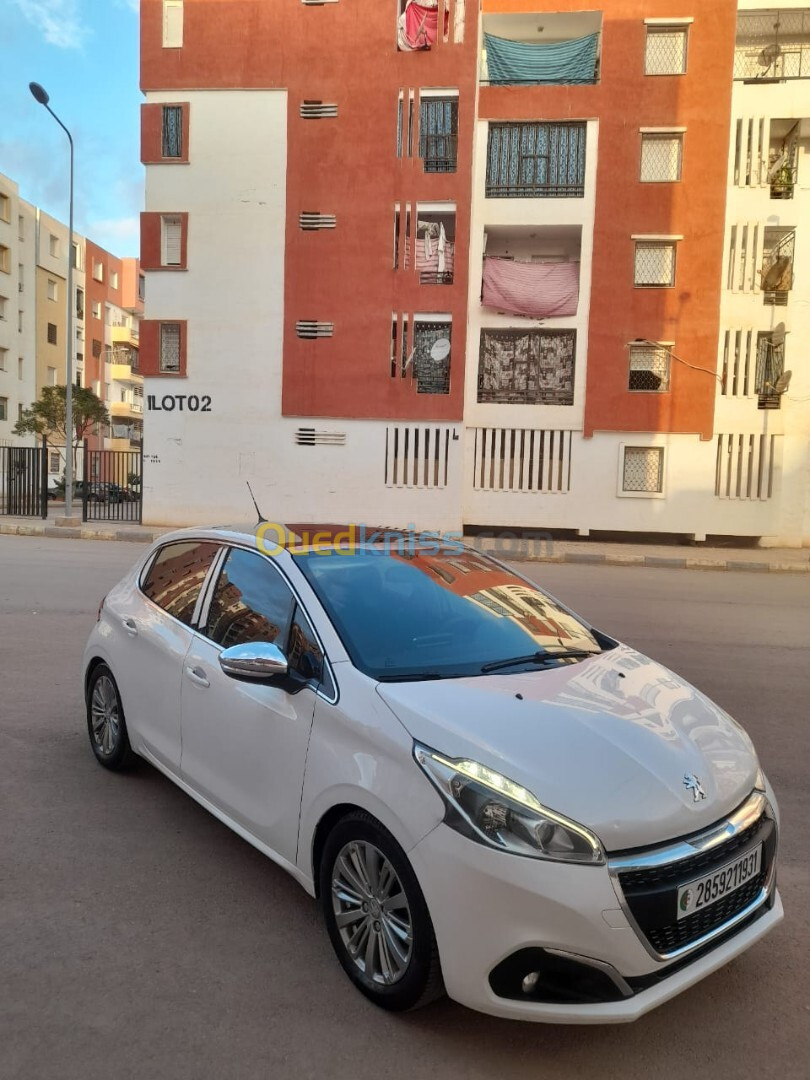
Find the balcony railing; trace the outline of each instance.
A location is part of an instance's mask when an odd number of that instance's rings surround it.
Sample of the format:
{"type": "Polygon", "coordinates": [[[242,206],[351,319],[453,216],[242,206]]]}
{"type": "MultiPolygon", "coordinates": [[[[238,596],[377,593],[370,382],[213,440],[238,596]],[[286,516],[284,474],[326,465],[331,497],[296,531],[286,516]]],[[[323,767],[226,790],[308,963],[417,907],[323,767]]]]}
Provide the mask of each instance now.
{"type": "Polygon", "coordinates": [[[489,135],[486,184],[486,197],[527,198],[584,198],[585,180],[586,128],[585,122],[569,123],[519,123],[490,124],[489,135]]]}
{"type": "Polygon", "coordinates": [[[734,79],[751,82],[772,82],[810,77],[810,10],[765,9],[758,11],[741,12],[738,17],[734,67],[734,79]]]}
{"type": "Polygon", "coordinates": [[[528,40],[521,37],[504,37],[488,32],[485,24],[484,37],[484,52],[481,59],[480,82],[486,85],[593,85],[599,81],[599,60],[601,35],[598,31],[567,40],[550,41],[528,40]]]}
{"type": "Polygon", "coordinates": [[[761,288],[764,294],[764,302],[768,305],[785,306],[788,301],[789,292],[793,288],[794,272],[795,231],[780,229],[765,229],[763,260],[761,272],[761,288]]]}
{"type": "Polygon", "coordinates": [[[756,379],[756,391],[758,395],[758,409],[780,409],[782,394],[777,391],[777,383],[785,371],[784,340],[778,341],[770,334],[759,334],[756,379]]]}

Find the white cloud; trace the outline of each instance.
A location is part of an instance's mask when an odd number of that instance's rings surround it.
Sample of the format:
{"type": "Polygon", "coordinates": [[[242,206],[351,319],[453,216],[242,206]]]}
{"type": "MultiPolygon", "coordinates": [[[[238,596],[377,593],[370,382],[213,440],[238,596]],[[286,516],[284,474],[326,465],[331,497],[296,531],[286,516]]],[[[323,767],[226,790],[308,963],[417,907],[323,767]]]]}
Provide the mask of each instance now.
{"type": "Polygon", "coordinates": [[[126,251],[137,252],[138,244],[133,245],[133,241],[139,241],[140,227],[139,217],[134,216],[96,220],[91,220],[88,225],[87,234],[90,239],[116,254],[120,255],[125,253],[121,248],[126,245],[126,251]]]}
{"type": "Polygon", "coordinates": [[[13,0],[23,14],[43,35],[46,42],[60,48],[67,49],[80,48],[89,31],[81,19],[77,0],[13,0]]]}

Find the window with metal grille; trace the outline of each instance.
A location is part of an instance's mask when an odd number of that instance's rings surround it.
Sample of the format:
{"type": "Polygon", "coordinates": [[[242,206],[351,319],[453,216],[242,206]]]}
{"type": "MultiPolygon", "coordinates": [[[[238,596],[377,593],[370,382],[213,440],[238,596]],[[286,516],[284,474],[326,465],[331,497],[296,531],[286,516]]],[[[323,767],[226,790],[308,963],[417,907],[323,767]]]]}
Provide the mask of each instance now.
{"type": "Polygon", "coordinates": [[[47,325],[47,340],[49,344],[57,345],[57,325],[49,322],[47,325]]]}
{"type": "Polygon", "coordinates": [[[181,335],[181,328],[179,323],[161,323],[160,327],[159,354],[159,369],[161,373],[177,373],[180,369],[181,335]]]}
{"type": "Polygon", "coordinates": [[[333,103],[324,103],[323,101],[305,100],[300,104],[300,116],[305,119],[310,119],[333,118],[338,116],[338,105],[333,103]]]}
{"type": "Polygon", "coordinates": [[[519,198],[542,197],[584,197],[586,149],[586,123],[517,123],[489,124],[486,188],[486,196],[519,198]]]}
{"type": "Polygon", "coordinates": [[[676,244],[670,241],[637,241],[635,249],[635,269],[634,284],[638,287],[654,288],[673,287],[675,282],[676,244]]]}
{"type": "Polygon", "coordinates": [[[734,67],[734,79],[748,81],[777,81],[810,77],[810,9],[789,10],[772,8],[758,11],[738,12],[734,67]]]}
{"type": "Polygon", "coordinates": [[[423,394],[445,395],[450,393],[450,374],[452,325],[450,321],[429,321],[415,320],[413,330],[413,361],[418,393],[423,394]]]}
{"type": "Polygon", "coordinates": [[[97,339],[93,339],[92,344],[92,349],[91,349],[93,357],[97,359],[100,358],[102,351],[102,342],[97,339]]]}
{"type": "Polygon", "coordinates": [[[161,265],[168,267],[182,265],[182,221],[179,216],[161,215],[161,265]]]}
{"type": "Polygon", "coordinates": [[[163,48],[178,48],[183,46],[183,29],[184,7],[183,0],[163,0],[163,48]]]}
{"type": "Polygon", "coordinates": [[[426,97],[420,99],[419,151],[425,173],[440,173],[455,172],[457,167],[458,119],[458,97],[426,97]]]}
{"type": "Polygon", "coordinates": [[[384,482],[388,487],[445,488],[448,482],[450,453],[456,439],[451,428],[426,425],[411,426],[393,425],[386,428],[384,467],[384,482]]]}
{"type": "Polygon", "coordinates": [[[670,369],[671,351],[669,347],[644,344],[640,345],[630,345],[629,390],[644,392],[664,392],[670,389],[670,369]]]}
{"type": "Polygon", "coordinates": [[[183,125],[182,118],[183,110],[181,105],[163,105],[162,110],[162,158],[181,158],[183,153],[183,125]]]}
{"type": "Polygon", "coordinates": [[[647,32],[645,58],[645,75],[681,75],[686,73],[688,45],[688,26],[680,25],[658,26],[648,25],[647,32]]]}
{"type": "Polygon", "coordinates": [[[8,223],[11,219],[11,201],[8,195],[4,192],[0,192],[0,220],[8,223]]]}
{"type": "Polygon", "coordinates": [[[573,405],[576,345],[576,330],[505,330],[483,329],[481,333],[478,382],[478,401],[484,403],[573,405]]]}
{"type": "Polygon", "coordinates": [[[0,271],[7,273],[7,274],[11,272],[10,267],[10,249],[6,246],[0,244],[0,271]]]}
{"type": "Polygon", "coordinates": [[[663,492],[664,449],[655,447],[639,447],[625,446],[623,450],[622,475],[622,492],[633,493],[659,494],[663,492]]]}
{"type": "Polygon", "coordinates": [[[683,137],[682,133],[642,133],[640,180],[648,183],[663,182],[673,182],[681,180],[682,172],[683,137]]]}
{"type": "Polygon", "coordinates": [[[0,421],[6,421],[8,418],[8,398],[4,397],[0,397],[0,421]]]}
{"type": "Polygon", "coordinates": [[[296,332],[298,337],[304,339],[315,339],[333,337],[334,325],[332,322],[321,322],[314,320],[301,320],[296,323],[296,332]]]}

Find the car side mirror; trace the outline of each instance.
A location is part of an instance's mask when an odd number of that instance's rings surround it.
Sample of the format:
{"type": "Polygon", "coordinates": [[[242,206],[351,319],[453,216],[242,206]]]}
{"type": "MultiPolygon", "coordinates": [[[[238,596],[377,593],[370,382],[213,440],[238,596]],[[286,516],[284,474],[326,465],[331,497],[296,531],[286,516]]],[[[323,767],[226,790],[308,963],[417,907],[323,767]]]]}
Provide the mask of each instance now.
{"type": "Polygon", "coordinates": [[[283,652],[275,644],[264,642],[238,644],[222,651],[219,656],[220,666],[224,673],[234,678],[253,679],[266,679],[286,675],[288,671],[288,662],[283,652]]]}

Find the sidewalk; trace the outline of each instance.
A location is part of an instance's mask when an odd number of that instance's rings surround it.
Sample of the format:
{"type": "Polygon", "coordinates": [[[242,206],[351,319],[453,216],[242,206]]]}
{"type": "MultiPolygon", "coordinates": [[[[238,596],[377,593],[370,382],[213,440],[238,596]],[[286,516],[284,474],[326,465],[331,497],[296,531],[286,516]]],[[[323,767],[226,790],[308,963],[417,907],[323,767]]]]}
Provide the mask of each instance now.
{"type": "MultiPolygon", "coordinates": [[[[489,552],[506,561],[522,561],[673,569],[786,573],[810,573],[810,549],[786,548],[710,547],[698,544],[691,546],[621,543],[593,541],[524,540],[507,532],[503,538],[468,537],[466,542],[480,550],[489,552]]],[[[56,525],[57,513],[47,519],[0,517],[0,534],[149,543],[175,528],[110,521],[86,522],[75,528],[56,525]]]]}

